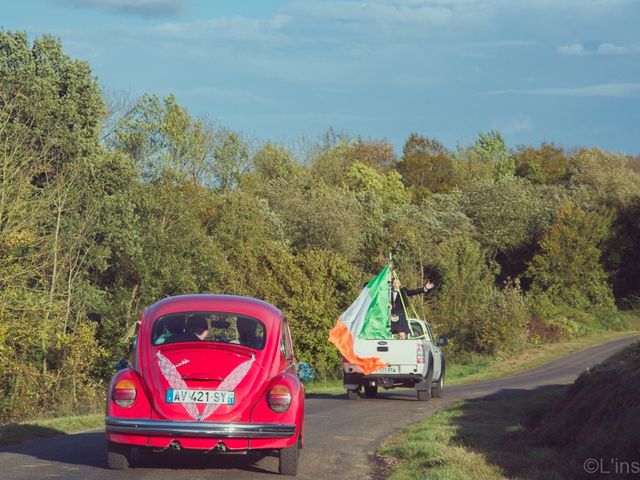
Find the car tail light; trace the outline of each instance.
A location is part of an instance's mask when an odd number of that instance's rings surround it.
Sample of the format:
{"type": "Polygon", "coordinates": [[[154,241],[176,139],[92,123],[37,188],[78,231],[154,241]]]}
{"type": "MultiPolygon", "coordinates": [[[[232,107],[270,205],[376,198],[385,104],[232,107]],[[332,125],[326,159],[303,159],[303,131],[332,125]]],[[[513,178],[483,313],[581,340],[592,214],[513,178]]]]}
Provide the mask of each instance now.
{"type": "Polygon", "coordinates": [[[130,407],[134,402],[136,398],[137,393],[135,384],[132,380],[128,379],[124,379],[117,382],[113,390],[112,397],[113,401],[119,406],[124,407],[130,407]]]}
{"type": "Polygon", "coordinates": [[[267,397],[267,401],[271,409],[278,413],[282,413],[288,409],[291,403],[291,394],[289,390],[286,386],[282,385],[275,385],[270,391],[267,397]]]}
{"type": "Polygon", "coordinates": [[[342,363],[349,363],[349,361],[344,357],[342,357],[342,363]]]}
{"type": "Polygon", "coordinates": [[[416,351],[417,356],[416,363],[419,364],[423,364],[425,363],[424,354],[424,346],[422,343],[418,343],[417,346],[417,353],[416,351]]]}

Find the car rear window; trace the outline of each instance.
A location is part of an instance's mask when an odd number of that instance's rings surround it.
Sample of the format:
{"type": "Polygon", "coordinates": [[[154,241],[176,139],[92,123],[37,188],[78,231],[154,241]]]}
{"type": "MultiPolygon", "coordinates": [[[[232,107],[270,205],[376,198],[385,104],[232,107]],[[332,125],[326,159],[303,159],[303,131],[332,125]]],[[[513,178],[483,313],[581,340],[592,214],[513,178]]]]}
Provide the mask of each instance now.
{"type": "Polygon", "coordinates": [[[158,318],[154,324],[151,337],[152,345],[159,345],[183,342],[212,342],[236,344],[259,350],[264,348],[266,337],[266,332],[264,324],[255,318],[231,313],[211,312],[189,312],[169,314],[158,318]]]}

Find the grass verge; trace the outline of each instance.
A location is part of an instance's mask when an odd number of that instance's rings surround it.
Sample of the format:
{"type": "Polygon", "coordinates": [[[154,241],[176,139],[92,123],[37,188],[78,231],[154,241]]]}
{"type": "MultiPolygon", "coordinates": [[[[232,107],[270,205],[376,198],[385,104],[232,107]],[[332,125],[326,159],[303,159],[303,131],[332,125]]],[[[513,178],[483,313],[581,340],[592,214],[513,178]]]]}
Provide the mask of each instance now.
{"type": "Polygon", "coordinates": [[[578,477],[585,472],[567,472],[563,455],[537,441],[533,431],[543,413],[551,407],[567,387],[541,387],[543,388],[518,396],[493,400],[475,400],[457,404],[405,429],[382,445],[378,453],[379,474],[394,480],[423,479],[444,480],[494,480],[508,478],[515,478],[531,480],[555,480],[578,477]]]}

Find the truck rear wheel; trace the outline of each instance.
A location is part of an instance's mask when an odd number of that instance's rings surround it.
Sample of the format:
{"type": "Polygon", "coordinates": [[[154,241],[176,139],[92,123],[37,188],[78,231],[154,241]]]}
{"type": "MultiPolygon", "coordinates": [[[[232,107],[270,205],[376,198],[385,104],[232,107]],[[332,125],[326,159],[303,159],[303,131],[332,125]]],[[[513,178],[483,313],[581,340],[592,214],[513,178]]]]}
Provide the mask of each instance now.
{"type": "Polygon", "coordinates": [[[431,399],[431,391],[429,390],[417,390],[417,397],[419,401],[427,401],[431,399]]]}
{"type": "Polygon", "coordinates": [[[428,369],[426,377],[423,382],[420,382],[420,384],[416,385],[417,395],[419,401],[427,401],[431,399],[431,393],[433,374],[433,360],[430,354],[429,360],[428,369]]]}
{"type": "Polygon", "coordinates": [[[433,383],[433,385],[431,389],[431,394],[433,398],[442,398],[444,386],[444,372],[442,372],[442,373],[439,380],[433,383]]]}
{"type": "Polygon", "coordinates": [[[365,396],[369,398],[375,398],[378,392],[378,387],[376,386],[365,386],[365,396]]]}

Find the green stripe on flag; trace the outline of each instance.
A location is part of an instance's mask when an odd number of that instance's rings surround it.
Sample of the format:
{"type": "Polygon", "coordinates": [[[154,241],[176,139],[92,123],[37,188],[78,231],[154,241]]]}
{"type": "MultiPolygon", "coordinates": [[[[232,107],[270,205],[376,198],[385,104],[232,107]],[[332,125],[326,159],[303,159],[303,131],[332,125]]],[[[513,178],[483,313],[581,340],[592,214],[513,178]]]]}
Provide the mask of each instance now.
{"type": "Polygon", "coordinates": [[[365,288],[367,289],[371,299],[371,303],[368,308],[362,329],[358,335],[358,338],[367,339],[386,339],[391,338],[390,327],[390,313],[389,309],[390,301],[390,283],[391,279],[390,264],[387,265],[376,278],[371,280],[365,288]]]}

